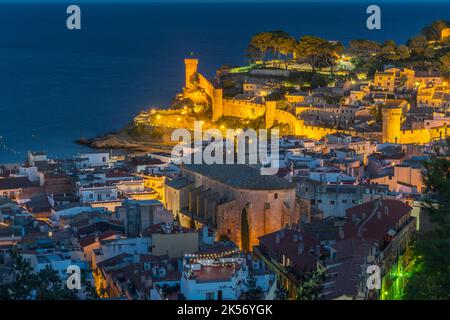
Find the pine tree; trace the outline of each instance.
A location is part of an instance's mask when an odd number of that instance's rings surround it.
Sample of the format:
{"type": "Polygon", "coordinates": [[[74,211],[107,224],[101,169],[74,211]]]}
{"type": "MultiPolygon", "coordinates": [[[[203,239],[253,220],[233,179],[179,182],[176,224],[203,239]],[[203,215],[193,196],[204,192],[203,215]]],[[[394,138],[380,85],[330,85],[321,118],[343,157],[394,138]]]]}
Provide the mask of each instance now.
{"type": "Polygon", "coordinates": [[[250,250],[249,232],[249,228],[247,211],[245,208],[242,210],[241,221],[241,246],[243,251],[245,252],[249,252],[250,250]]]}
{"type": "Polygon", "coordinates": [[[196,226],[194,218],[191,216],[190,223],[190,228],[195,230],[196,228],[196,226]]]}

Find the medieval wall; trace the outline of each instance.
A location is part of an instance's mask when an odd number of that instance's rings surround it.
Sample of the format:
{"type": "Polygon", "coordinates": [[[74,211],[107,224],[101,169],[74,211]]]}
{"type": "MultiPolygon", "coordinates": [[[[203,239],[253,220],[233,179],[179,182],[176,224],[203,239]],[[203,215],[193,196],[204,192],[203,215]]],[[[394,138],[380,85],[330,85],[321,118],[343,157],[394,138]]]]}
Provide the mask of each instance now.
{"type": "Polygon", "coordinates": [[[214,89],[215,89],[211,82],[202,75],[203,74],[198,73],[197,79],[198,81],[198,86],[204,90],[208,96],[212,98],[214,95],[214,89]]]}
{"type": "Polygon", "coordinates": [[[255,103],[246,101],[230,99],[223,99],[222,104],[223,116],[230,116],[242,118],[247,119],[254,119],[260,117],[264,115],[266,110],[265,105],[255,103]]]}
{"type": "MultiPolygon", "coordinates": [[[[341,132],[357,136],[356,132],[328,128],[315,126],[305,126],[304,122],[292,114],[288,112],[274,108],[274,102],[267,101],[265,105],[246,101],[230,99],[224,99],[222,89],[218,89],[207,79],[197,71],[198,59],[186,59],[186,87],[199,86],[211,98],[212,104],[212,122],[216,121],[222,116],[229,116],[247,119],[254,119],[266,115],[266,127],[272,127],[275,121],[282,124],[289,124],[292,134],[319,140],[332,133],[341,132]]],[[[428,143],[430,140],[447,136],[447,131],[446,127],[435,128],[429,130],[425,129],[400,131],[400,120],[402,111],[393,108],[392,110],[386,108],[383,112],[383,133],[381,138],[383,142],[397,142],[405,144],[416,143],[428,143]]],[[[153,119],[157,125],[169,126],[173,128],[188,124],[180,120],[178,115],[167,114],[164,118],[157,119],[153,119]]],[[[362,135],[368,137],[369,135],[362,135]]]]}
{"type": "Polygon", "coordinates": [[[449,132],[447,126],[443,126],[437,128],[427,129],[409,130],[405,130],[401,131],[400,136],[400,143],[405,144],[424,144],[429,142],[434,139],[442,138],[448,136],[449,132]]]}

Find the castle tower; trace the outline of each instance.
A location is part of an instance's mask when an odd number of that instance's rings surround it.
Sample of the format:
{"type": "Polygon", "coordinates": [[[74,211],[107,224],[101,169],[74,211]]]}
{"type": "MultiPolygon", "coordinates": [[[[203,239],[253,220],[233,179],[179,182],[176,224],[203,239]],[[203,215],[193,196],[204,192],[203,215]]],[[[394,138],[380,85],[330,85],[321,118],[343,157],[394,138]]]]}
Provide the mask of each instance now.
{"type": "Polygon", "coordinates": [[[400,143],[401,129],[402,107],[383,107],[382,110],[382,141],[383,143],[387,142],[392,143],[400,143]]]}
{"type": "Polygon", "coordinates": [[[197,80],[197,75],[198,59],[186,59],[184,60],[185,64],[185,88],[193,88],[194,86],[193,82],[197,80]]]}
{"type": "Polygon", "coordinates": [[[265,103],[266,109],[265,113],[266,129],[272,127],[274,123],[275,119],[276,101],[266,101],[265,103]]]}
{"type": "Polygon", "coordinates": [[[450,28],[445,28],[441,30],[441,41],[445,40],[445,38],[450,37],[450,28]]]}

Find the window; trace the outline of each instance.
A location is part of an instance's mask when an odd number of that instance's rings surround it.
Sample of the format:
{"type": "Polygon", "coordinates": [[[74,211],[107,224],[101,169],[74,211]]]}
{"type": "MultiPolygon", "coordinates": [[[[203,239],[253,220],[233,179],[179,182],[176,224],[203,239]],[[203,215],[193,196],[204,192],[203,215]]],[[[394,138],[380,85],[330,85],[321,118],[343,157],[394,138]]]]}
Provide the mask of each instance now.
{"type": "Polygon", "coordinates": [[[215,293],[213,292],[206,292],[205,295],[206,300],[214,300],[215,293]]]}
{"type": "Polygon", "coordinates": [[[276,192],[274,195],[274,199],[278,199],[278,194],[276,192]]]}
{"type": "Polygon", "coordinates": [[[342,202],[342,203],[346,204],[344,203],[347,203],[347,199],[343,199],[342,202]]]}
{"type": "Polygon", "coordinates": [[[106,162],[106,157],[102,157],[102,162],[106,162]]]}
{"type": "Polygon", "coordinates": [[[330,205],[334,205],[335,203],[335,201],[334,200],[330,200],[330,205]]]}

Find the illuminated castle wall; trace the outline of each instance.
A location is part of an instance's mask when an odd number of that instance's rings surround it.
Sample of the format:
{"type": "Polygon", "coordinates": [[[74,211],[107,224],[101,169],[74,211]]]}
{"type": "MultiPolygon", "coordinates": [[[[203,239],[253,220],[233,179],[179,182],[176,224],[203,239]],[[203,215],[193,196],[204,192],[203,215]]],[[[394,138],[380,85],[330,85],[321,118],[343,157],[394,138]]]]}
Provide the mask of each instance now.
{"type": "Polygon", "coordinates": [[[438,139],[446,137],[450,134],[450,132],[447,125],[429,129],[401,130],[401,124],[403,115],[403,111],[401,107],[384,107],[382,110],[383,121],[382,130],[382,142],[398,143],[405,144],[422,144],[427,143],[434,139],[438,139]]]}
{"type": "MultiPolygon", "coordinates": [[[[343,130],[314,126],[306,126],[303,121],[290,113],[276,108],[276,101],[266,101],[264,105],[246,101],[224,98],[222,89],[215,88],[211,82],[198,72],[198,59],[185,59],[185,89],[201,88],[210,98],[212,103],[212,121],[214,122],[223,116],[231,116],[246,119],[254,119],[265,115],[266,128],[271,128],[276,122],[289,125],[292,134],[319,140],[329,134],[339,132],[357,135],[354,131],[343,130]]],[[[382,111],[383,116],[382,137],[382,142],[400,143],[404,144],[415,143],[427,143],[434,139],[447,136],[449,133],[446,126],[429,129],[407,130],[401,130],[402,113],[402,109],[398,107],[384,107],[382,111]]],[[[366,136],[364,134],[358,133],[358,135],[366,136]]]]}

